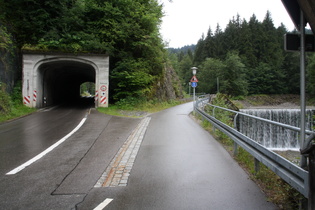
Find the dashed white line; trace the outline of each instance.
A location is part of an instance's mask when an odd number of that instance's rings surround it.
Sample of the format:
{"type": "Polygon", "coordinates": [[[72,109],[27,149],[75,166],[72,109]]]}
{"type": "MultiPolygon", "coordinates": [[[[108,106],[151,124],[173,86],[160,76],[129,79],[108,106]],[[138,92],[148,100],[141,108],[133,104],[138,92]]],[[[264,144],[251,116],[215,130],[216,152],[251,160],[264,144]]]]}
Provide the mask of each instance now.
{"type": "Polygon", "coordinates": [[[107,198],[95,208],[92,210],[102,210],[114,199],[108,198],[107,198]]]}
{"type": "Polygon", "coordinates": [[[57,142],[39,154],[23,164],[7,173],[5,174],[8,175],[13,175],[19,172],[25,168],[38,160],[50,152],[55,148],[65,141],[67,139],[77,131],[79,130],[82,125],[83,125],[87,118],[88,117],[86,117],[81,120],[81,121],[72,131],[57,142]]]}

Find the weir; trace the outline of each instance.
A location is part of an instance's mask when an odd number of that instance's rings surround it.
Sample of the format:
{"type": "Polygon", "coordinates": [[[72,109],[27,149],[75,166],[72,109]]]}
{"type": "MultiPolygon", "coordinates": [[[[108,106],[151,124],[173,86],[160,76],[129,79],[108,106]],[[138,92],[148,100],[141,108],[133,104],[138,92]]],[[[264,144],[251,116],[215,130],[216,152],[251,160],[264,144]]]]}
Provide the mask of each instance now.
{"type": "MultiPolygon", "coordinates": [[[[299,132],[294,131],[264,122],[260,121],[244,116],[239,116],[238,128],[240,132],[261,144],[266,147],[273,150],[300,150],[299,139],[299,132]]],[[[241,112],[263,118],[282,123],[297,127],[300,127],[300,109],[242,109],[241,112]]],[[[314,110],[306,110],[306,130],[313,130],[313,118],[314,110]]]]}

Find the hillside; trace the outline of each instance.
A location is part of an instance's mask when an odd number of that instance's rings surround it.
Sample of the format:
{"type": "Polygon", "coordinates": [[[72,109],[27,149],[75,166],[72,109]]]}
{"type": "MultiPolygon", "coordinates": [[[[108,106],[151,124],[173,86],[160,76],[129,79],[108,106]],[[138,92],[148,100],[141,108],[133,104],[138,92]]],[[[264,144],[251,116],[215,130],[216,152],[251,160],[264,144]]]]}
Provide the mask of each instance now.
{"type": "MultiPolygon", "coordinates": [[[[22,80],[22,65],[21,52],[25,51],[56,52],[70,53],[75,55],[79,53],[100,54],[107,54],[110,58],[110,67],[109,102],[114,103],[123,100],[155,99],[161,95],[167,100],[172,99],[167,97],[176,95],[171,88],[166,89],[165,86],[174,87],[182,84],[175,81],[165,73],[164,65],[167,61],[167,56],[164,44],[159,32],[163,14],[163,6],[156,0],[149,1],[135,0],[124,0],[104,1],[90,0],[70,1],[66,0],[52,1],[19,1],[12,3],[0,4],[0,90],[4,89],[9,94],[11,94],[15,83],[22,80]],[[159,87],[160,83],[166,85],[159,87]],[[5,89],[2,84],[6,85],[5,89]]],[[[180,92],[180,86],[175,90],[180,92]]]]}

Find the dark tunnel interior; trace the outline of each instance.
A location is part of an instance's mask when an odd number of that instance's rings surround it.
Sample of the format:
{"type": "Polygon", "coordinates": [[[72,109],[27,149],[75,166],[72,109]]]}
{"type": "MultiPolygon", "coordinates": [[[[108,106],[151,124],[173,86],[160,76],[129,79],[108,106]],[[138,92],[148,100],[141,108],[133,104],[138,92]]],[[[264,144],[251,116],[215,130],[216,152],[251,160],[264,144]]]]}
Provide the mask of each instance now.
{"type": "Polygon", "coordinates": [[[42,87],[43,87],[42,93],[43,99],[42,97],[41,107],[57,105],[68,106],[73,106],[77,107],[84,106],[94,106],[94,98],[84,98],[80,97],[80,85],[85,82],[95,82],[95,69],[90,65],[82,62],[72,61],[54,61],[40,65],[39,72],[41,76],[42,87]]]}

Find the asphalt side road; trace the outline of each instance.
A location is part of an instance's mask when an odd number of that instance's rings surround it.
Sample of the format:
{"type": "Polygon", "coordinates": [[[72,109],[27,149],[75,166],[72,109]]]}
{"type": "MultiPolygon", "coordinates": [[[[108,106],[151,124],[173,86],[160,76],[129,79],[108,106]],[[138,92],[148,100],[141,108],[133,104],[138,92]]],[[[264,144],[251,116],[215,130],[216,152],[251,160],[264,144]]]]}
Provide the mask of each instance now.
{"type": "MultiPolygon", "coordinates": [[[[156,113],[144,118],[138,119],[111,116],[102,114],[92,109],[81,128],[57,147],[41,158],[16,174],[6,175],[7,171],[23,163],[25,158],[19,158],[11,163],[7,150],[13,152],[15,147],[10,147],[10,143],[8,133],[10,129],[0,126],[0,139],[1,147],[5,146],[6,150],[0,150],[1,157],[5,157],[8,163],[1,166],[0,187],[0,209],[69,209],[92,210],[111,209],[118,210],[131,209],[129,210],[201,209],[278,209],[271,203],[267,202],[265,196],[256,185],[217,141],[207,132],[188,116],[192,109],[192,103],[187,103],[156,113]]],[[[62,125],[68,130],[72,130],[74,126],[66,126],[66,121],[61,121],[61,128],[55,120],[56,128],[50,135],[59,137],[58,130],[63,130],[62,125]]],[[[36,148],[41,139],[50,139],[45,135],[38,136],[32,132],[32,136],[39,140],[33,143],[36,148]]],[[[15,153],[11,156],[33,156],[37,151],[31,154],[15,153]]],[[[23,143],[19,143],[19,151],[23,151],[23,143]]],[[[47,124],[47,131],[51,130],[47,124]]],[[[75,124],[80,121],[78,117],[75,124]]],[[[74,115],[82,116],[82,113],[74,115]]]]}
{"type": "Polygon", "coordinates": [[[99,208],[109,210],[128,209],[133,210],[150,209],[154,210],[171,209],[179,210],[202,209],[241,209],[278,209],[275,205],[267,201],[265,196],[258,187],[239,166],[222,146],[207,132],[188,116],[192,109],[192,103],[188,103],[153,114],[148,117],[150,121],[140,147],[130,172],[129,178],[125,181],[123,174],[121,179],[118,172],[126,173],[123,167],[113,176],[121,180],[124,185],[115,184],[111,186],[108,182],[111,177],[109,169],[100,185],[93,187],[84,201],[77,206],[78,209],[95,209],[95,204],[100,203],[99,208]]]}

